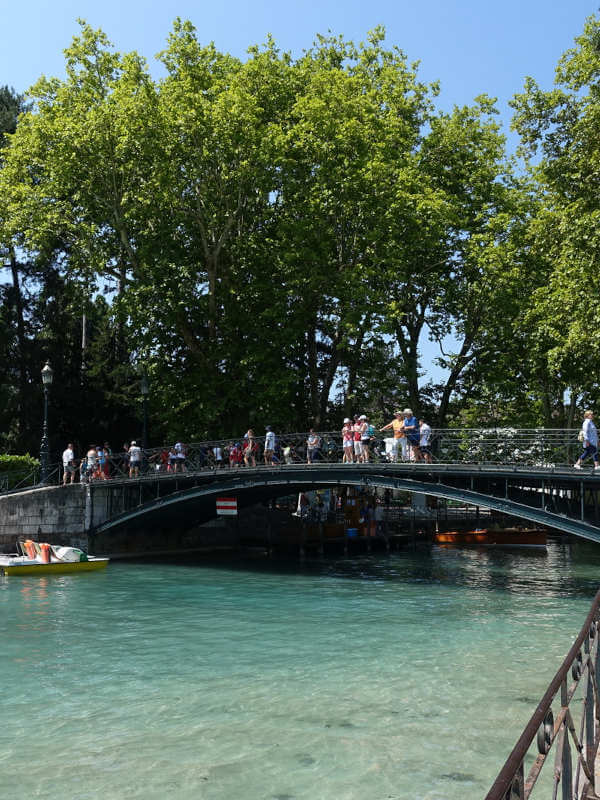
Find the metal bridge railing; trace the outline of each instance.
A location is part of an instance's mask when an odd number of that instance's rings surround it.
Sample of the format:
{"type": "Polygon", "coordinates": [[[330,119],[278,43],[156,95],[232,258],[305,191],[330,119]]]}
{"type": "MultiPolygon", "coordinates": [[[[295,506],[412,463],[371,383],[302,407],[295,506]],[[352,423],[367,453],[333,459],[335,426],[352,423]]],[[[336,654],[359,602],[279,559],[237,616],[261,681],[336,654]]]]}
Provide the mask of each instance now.
{"type": "MultiPolygon", "coordinates": [[[[507,465],[547,467],[572,466],[582,448],[577,439],[578,429],[522,429],[504,428],[482,429],[456,429],[432,429],[430,449],[433,462],[450,464],[507,465]]],[[[183,444],[183,458],[175,459],[168,457],[172,445],[150,448],[144,451],[140,474],[156,472],[193,471],[231,467],[230,456],[236,444],[243,450],[240,461],[232,465],[236,468],[265,465],[264,452],[265,436],[254,437],[252,451],[247,453],[247,440],[231,438],[183,444]],[[217,453],[220,448],[223,461],[218,462],[217,453]]],[[[308,463],[341,463],[346,459],[340,431],[317,432],[318,446],[309,450],[309,433],[299,432],[276,435],[276,445],[272,462],[278,465],[308,463]]],[[[400,444],[395,445],[392,437],[378,431],[365,443],[369,451],[363,458],[371,463],[388,463],[392,461],[414,461],[416,455],[400,444]]],[[[129,477],[129,465],[125,452],[111,454],[106,477],[124,479],[129,477]]],[[[95,480],[103,476],[98,472],[78,472],[77,479],[95,480]]],[[[56,464],[51,467],[58,470],[48,482],[55,483],[62,481],[62,466],[56,464]]],[[[30,480],[22,483],[21,488],[37,485],[38,475],[32,473],[30,480]]],[[[0,485],[0,494],[8,488],[0,485]]],[[[353,455],[353,461],[360,458],[353,455]]]]}
{"type": "MultiPolygon", "coordinates": [[[[430,448],[432,461],[440,463],[515,465],[549,467],[572,465],[581,449],[577,439],[578,429],[522,429],[497,428],[493,429],[432,429],[430,448]]],[[[309,450],[308,433],[292,433],[278,435],[274,458],[275,464],[324,463],[339,463],[344,461],[344,448],[340,431],[317,432],[319,446],[309,450]]],[[[245,451],[247,444],[246,440],[229,438],[185,445],[185,460],[183,467],[195,470],[229,465],[229,456],[236,443],[245,451]],[[216,462],[215,448],[220,448],[223,458],[221,465],[216,462]]],[[[392,437],[377,431],[366,444],[368,449],[364,459],[371,463],[387,463],[391,461],[415,461],[415,454],[400,444],[396,446],[392,437]]],[[[149,449],[146,453],[148,466],[160,470],[175,469],[175,465],[169,465],[168,455],[169,447],[149,449]]],[[[249,457],[244,454],[239,466],[263,465],[265,437],[254,437],[253,450],[249,457]]],[[[364,460],[361,456],[353,456],[354,460],[364,460]]]]}
{"type": "Polygon", "coordinates": [[[591,800],[596,797],[595,761],[600,741],[600,652],[599,648],[600,628],[600,590],[596,596],[581,631],[552,681],[487,795],[485,800],[528,800],[552,747],[556,743],[552,794],[553,800],[560,794],[561,800],[591,800]],[[526,776],[524,761],[535,739],[536,756],[526,776]]]}

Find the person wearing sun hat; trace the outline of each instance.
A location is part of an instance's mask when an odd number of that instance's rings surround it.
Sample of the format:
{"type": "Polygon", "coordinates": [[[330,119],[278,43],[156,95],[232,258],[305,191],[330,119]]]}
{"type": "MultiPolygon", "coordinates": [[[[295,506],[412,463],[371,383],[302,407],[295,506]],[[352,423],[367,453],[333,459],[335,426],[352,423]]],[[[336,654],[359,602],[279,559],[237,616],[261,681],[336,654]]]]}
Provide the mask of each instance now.
{"type": "Polygon", "coordinates": [[[362,426],[363,424],[358,415],[355,414],[353,426],[353,438],[354,460],[357,464],[363,461],[362,438],[362,426]]]}
{"type": "Polygon", "coordinates": [[[417,461],[421,460],[420,446],[419,445],[420,441],[419,424],[417,419],[410,408],[405,408],[403,412],[404,420],[404,430],[411,452],[411,459],[417,461]]]}
{"type": "Polygon", "coordinates": [[[381,428],[379,432],[384,432],[385,430],[392,429],[394,439],[392,453],[392,462],[398,462],[398,451],[401,444],[403,445],[402,449],[404,454],[404,444],[405,440],[404,425],[404,419],[402,411],[396,411],[394,414],[394,419],[389,423],[381,428]]]}
{"type": "Polygon", "coordinates": [[[353,463],[353,428],[351,419],[347,417],[344,420],[342,431],[343,455],[343,463],[353,463]]]}

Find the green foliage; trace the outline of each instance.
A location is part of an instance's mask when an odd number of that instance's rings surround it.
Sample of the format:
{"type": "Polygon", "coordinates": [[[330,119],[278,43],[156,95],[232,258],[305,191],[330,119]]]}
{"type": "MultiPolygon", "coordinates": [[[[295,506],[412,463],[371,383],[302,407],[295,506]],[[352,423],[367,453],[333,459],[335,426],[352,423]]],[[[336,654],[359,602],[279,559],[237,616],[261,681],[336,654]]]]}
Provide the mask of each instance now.
{"type": "Polygon", "coordinates": [[[39,469],[40,465],[39,461],[29,455],[18,455],[0,454],[0,483],[6,488],[11,489],[28,479],[31,475],[36,474],[39,469]]]}
{"type": "Polygon", "coordinates": [[[385,421],[396,404],[427,412],[432,422],[522,419],[529,424],[549,423],[565,412],[558,399],[566,385],[591,398],[596,390],[588,375],[600,345],[584,325],[594,315],[597,248],[596,96],[590,88],[598,67],[596,23],[592,20],[578,45],[559,65],[560,88],[545,94],[530,80],[516,102],[515,124],[528,151],[542,147],[542,161],[519,181],[506,160],[493,99],[483,95],[447,114],[435,109],[438,84],[426,85],[398,47],[386,47],[383,28],[374,29],[362,44],[322,35],[298,60],[279,50],[271,37],[241,60],[200,42],[193,24],[177,19],[159,58],[166,75],[153,81],[142,56],[115,52],[104,33],[84,24],[66,52],[66,78],[42,78],[30,91],[31,108],[13,97],[22,115],[8,119],[0,180],[0,244],[11,261],[11,281],[0,288],[0,397],[6,408],[3,440],[12,446],[35,447],[25,421],[40,417],[39,368],[48,356],[58,372],[51,403],[55,453],[66,440],[129,439],[140,431],[139,373],[145,368],[150,378],[150,440],[230,435],[268,423],[280,429],[337,426],[344,415],[360,410],[385,421]],[[420,347],[425,335],[437,344],[447,381],[424,384],[420,347]],[[451,336],[458,344],[449,352],[444,344],[451,336]],[[85,313],[86,344],[80,346],[85,313]]]}
{"type": "Polygon", "coordinates": [[[0,472],[25,471],[32,471],[40,466],[38,459],[33,457],[28,454],[24,455],[18,455],[0,454],[0,472]]]}
{"type": "Polygon", "coordinates": [[[597,134],[600,111],[597,81],[600,70],[600,19],[590,16],[575,47],[565,53],[557,66],[555,88],[544,93],[530,77],[526,80],[524,91],[514,98],[514,127],[520,133],[523,144],[522,152],[528,158],[531,181],[537,200],[527,227],[526,256],[537,269],[530,271],[532,286],[524,304],[523,325],[528,337],[529,352],[547,383],[553,384],[555,393],[550,402],[563,420],[562,391],[568,387],[576,401],[592,405],[600,400],[597,370],[600,348],[598,298],[600,294],[598,247],[600,243],[600,204],[598,192],[598,176],[600,168],[600,149],[597,134]]]}

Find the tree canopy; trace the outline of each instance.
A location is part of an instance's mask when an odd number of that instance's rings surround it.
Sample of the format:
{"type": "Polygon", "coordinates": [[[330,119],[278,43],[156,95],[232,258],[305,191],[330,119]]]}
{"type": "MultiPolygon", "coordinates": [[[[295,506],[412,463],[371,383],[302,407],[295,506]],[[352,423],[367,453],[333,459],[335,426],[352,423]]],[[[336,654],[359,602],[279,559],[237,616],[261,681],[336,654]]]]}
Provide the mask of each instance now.
{"type": "Polygon", "coordinates": [[[149,374],[152,440],[225,436],[267,423],[283,428],[336,427],[347,413],[360,411],[382,420],[398,405],[408,404],[437,424],[564,424],[563,391],[568,388],[581,402],[596,399],[597,309],[597,73],[600,63],[598,20],[591,18],[576,46],[559,63],[556,89],[543,93],[531,78],[515,101],[515,124],[528,155],[542,154],[522,173],[508,160],[493,98],[479,96],[468,106],[439,111],[437,84],[424,84],[400,48],[387,46],[383,28],[375,28],[360,45],[332,35],[320,36],[298,59],[279,50],[273,38],[251,48],[243,61],[200,41],[192,23],[177,19],[159,56],[165,76],[155,80],[141,55],[117,53],[103,32],[83,23],[65,54],[65,78],[40,78],[24,98],[4,86],[0,93],[0,246],[7,269],[0,296],[3,408],[0,435],[4,448],[36,450],[40,367],[50,357],[57,375],[54,435],[80,442],[109,437],[116,443],[140,432],[139,375],[149,374]],[[427,380],[421,349],[425,337],[438,344],[444,382],[427,380]]]}

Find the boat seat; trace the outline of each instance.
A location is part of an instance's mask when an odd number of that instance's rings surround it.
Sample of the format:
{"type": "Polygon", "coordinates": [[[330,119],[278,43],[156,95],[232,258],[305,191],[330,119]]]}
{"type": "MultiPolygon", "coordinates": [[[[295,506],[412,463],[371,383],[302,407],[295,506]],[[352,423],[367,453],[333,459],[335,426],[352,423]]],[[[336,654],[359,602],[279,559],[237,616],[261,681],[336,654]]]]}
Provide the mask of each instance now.
{"type": "Polygon", "coordinates": [[[55,546],[51,545],[51,554],[54,559],[59,562],[68,563],[64,558],[62,558],[57,554],[55,546]]]}

